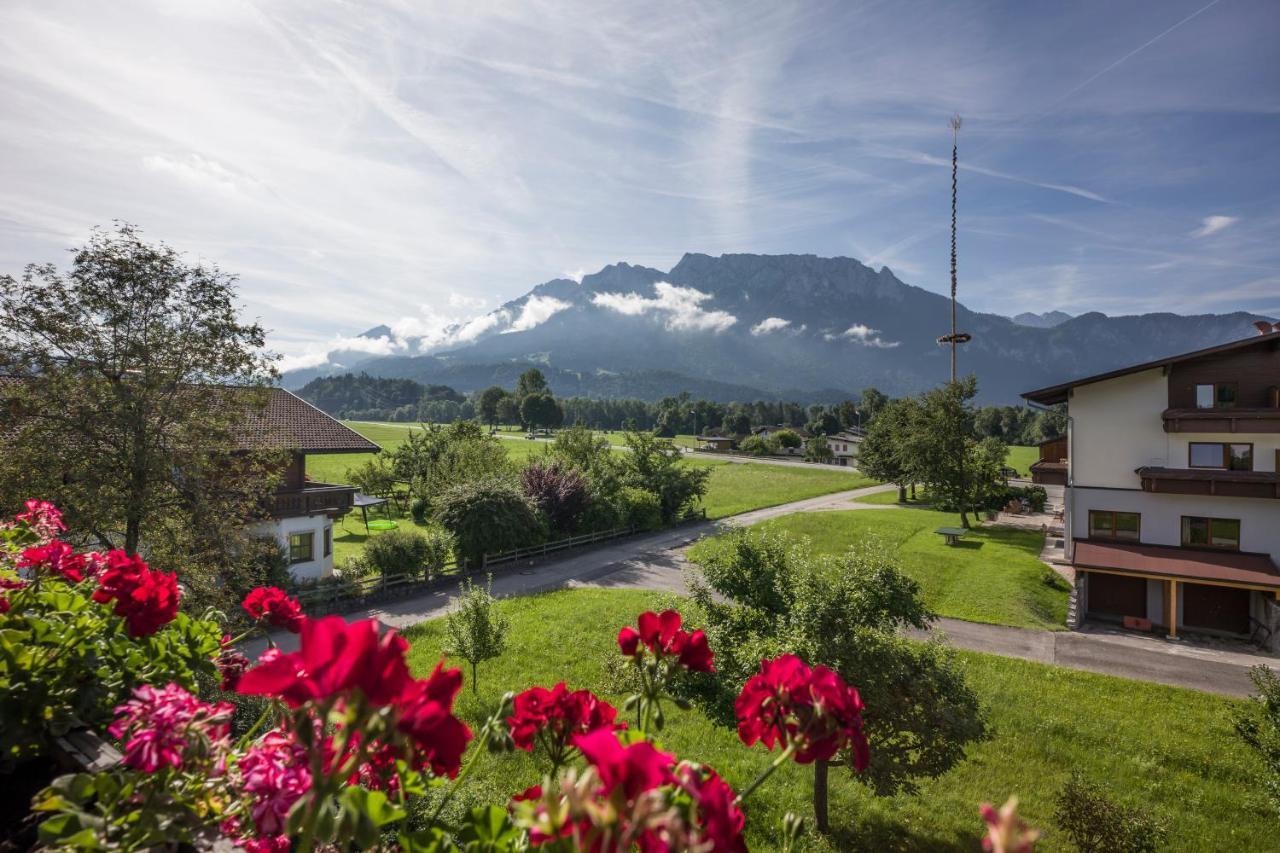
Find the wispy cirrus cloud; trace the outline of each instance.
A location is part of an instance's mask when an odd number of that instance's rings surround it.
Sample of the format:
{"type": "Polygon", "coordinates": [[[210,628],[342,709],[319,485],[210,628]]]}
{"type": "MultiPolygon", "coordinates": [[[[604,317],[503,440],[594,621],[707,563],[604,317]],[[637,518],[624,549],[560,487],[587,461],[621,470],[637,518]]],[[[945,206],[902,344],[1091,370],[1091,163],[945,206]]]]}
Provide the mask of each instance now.
{"type": "Polygon", "coordinates": [[[1239,221],[1238,217],[1222,215],[1212,215],[1202,219],[1201,227],[1191,232],[1191,236],[1198,238],[1209,236],[1225,229],[1239,221]]]}

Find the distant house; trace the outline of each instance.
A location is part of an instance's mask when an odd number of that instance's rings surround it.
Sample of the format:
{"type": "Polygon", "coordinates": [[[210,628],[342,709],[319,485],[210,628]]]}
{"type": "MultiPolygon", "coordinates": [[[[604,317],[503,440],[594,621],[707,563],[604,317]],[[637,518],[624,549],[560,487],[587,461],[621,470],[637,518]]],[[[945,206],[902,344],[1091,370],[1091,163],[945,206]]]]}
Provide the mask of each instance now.
{"type": "Polygon", "coordinates": [[[705,435],[697,437],[700,444],[699,449],[706,451],[716,451],[723,452],[735,449],[737,443],[735,438],[730,436],[717,436],[705,435]]]}
{"type": "Polygon", "coordinates": [[[1280,330],[1269,330],[1255,337],[1162,359],[1025,393],[1024,398],[1043,405],[1066,404],[1069,416],[1065,450],[1041,451],[1040,476],[1064,470],[1066,555],[1076,570],[1076,611],[1104,621],[1133,616],[1161,627],[1172,637],[1185,630],[1265,640],[1274,648],[1280,646],[1280,421],[1280,330]]]}
{"type": "Polygon", "coordinates": [[[1046,440],[1038,444],[1039,458],[1030,465],[1030,472],[1033,483],[1043,485],[1054,485],[1065,486],[1067,482],[1068,441],[1065,435],[1060,437],[1046,440]]]}
{"type": "Polygon", "coordinates": [[[832,463],[843,467],[855,467],[861,443],[864,437],[863,431],[854,429],[846,429],[831,435],[827,436],[827,443],[833,454],[832,463]]]}
{"type": "Polygon", "coordinates": [[[306,474],[306,456],[317,454],[379,452],[379,446],[283,388],[271,388],[265,409],[248,416],[242,438],[244,449],[280,450],[287,453],[288,460],[281,483],[270,497],[267,509],[271,520],[254,523],[250,528],[253,533],[276,538],[289,554],[292,575],[300,580],[324,577],[333,572],[333,523],[352,510],[357,490],[354,486],[311,481],[306,474]]]}

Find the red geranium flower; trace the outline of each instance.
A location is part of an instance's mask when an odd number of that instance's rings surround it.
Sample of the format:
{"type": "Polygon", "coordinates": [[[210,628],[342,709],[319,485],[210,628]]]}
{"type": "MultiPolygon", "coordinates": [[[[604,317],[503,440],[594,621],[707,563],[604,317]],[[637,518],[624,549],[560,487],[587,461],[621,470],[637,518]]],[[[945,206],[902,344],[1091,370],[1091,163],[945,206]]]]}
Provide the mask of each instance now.
{"type": "Polygon", "coordinates": [[[462,675],[459,669],[444,669],[442,660],[427,679],[415,681],[407,688],[399,699],[400,713],[398,728],[412,739],[417,749],[419,759],[429,764],[436,775],[456,776],[461,764],[461,758],[472,735],[471,729],[452,714],[453,702],[462,685],[462,675]]]}
{"type": "Polygon", "coordinates": [[[638,630],[629,626],[622,628],[618,634],[617,643],[625,656],[638,657],[644,654],[641,643],[658,658],[675,657],[681,665],[692,671],[714,673],[713,657],[704,632],[700,630],[690,633],[681,629],[682,617],[677,611],[668,610],[659,615],[647,610],[638,617],[638,630]]]}
{"type": "Polygon", "coordinates": [[[745,824],[745,816],[735,802],[736,796],[733,790],[712,768],[684,763],[676,770],[677,781],[690,795],[695,803],[696,845],[700,849],[708,849],[713,853],[746,853],[747,849],[743,835],[745,824]]]}
{"type": "Polygon", "coordinates": [[[130,635],[136,637],[150,636],[177,616],[179,595],[176,574],[151,571],[141,558],[135,555],[131,556],[120,550],[113,550],[106,555],[107,566],[99,579],[99,587],[93,594],[93,600],[103,605],[115,600],[114,614],[125,618],[130,635]]]}
{"type": "Polygon", "coordinates": [[[16,568],[29,570],[34,574],[45,572],[59,576],[71,583],[80,583],[83,579],[88,562],[84,556],[76,554],[68,544],[56,540],[44,545],[26,549],[21,553],[16,568]]]}
{"type": "Polygon", "coordinates": [[[854,765],[860,772],[869,762],[869,749],[861,727],[863,704],[856,690],[846,685],[838,674],[823,666],[810,667],[794,655],[787,654],[762,662],[760,671],[745,684],[735,704],[740,739],[748,746],[760,741],[771,751],[775,744],[796,745],[795,760],[802,764],[830,758],[846,747],[852,750],[854,765]]]}
{"type": "Polygon", "coordinates": [[[230,644],[230,636],[224,635],[222,642],[222,648],[215,662],[222,677],[221,690],[226,691],[233,691],[238,683],[240,678],[251,664],[247,657],[230,644]]]}
{"type": "Polygon", "coordinates": [[[358,688],[372,704],[383,706],[393,704],[405,691],[412,681],[405,661],[406,641],[392,630],[379,639],[377,622],[373,619],[347,624],[341,617],[332,616],[319,619],[308,619],[303,621],[299,650],[264,660],[241,677],[236,689],[241,694],[277,696],[294,708],[312,700],[324,700],[358,688]]]}
{"type": "Polygon", "coordinates": [[[628,801],[643,793],[671,782],[674,757],[655,748],[647,741],[639,741],[624,747],[611,729],[599,729],[589,734],[576,736],[572,742],[596,770],[602,782],[602,794],[607,797],[620,790],[628,801]]]}
{"type": "Polygon", "coordinates": [[[61,513],[52,503],[33,499],[25,502],[25,511],[16,515],[15,520],[21,522],[25,522],[33,532],[43,540],[51,540],[59,533],[66,530],[61,513]]]}
{"type": "Polygon", "coordinates": [[[589,733],[601,728],[613,729],[623,727],[615,724],[616,709],[587,690],[569,691],[563,681],[550,690],[537,685],[517,695],[514,700],[514,713],[507,720],[515,746],[527,752],[532,752],[539,735],[545,735],[544,743],[556,767],[565,763],[572,736],[589,733]]]}
{"type": "Polygon", "coordinates": [[[305,617],[298,601],[279,588],[273,587],[258,587],[251,591],[243,601],[242,606],[255,620],[265,620],[275,627],[283,628],[293,633],[299,633],[305,617]]]}

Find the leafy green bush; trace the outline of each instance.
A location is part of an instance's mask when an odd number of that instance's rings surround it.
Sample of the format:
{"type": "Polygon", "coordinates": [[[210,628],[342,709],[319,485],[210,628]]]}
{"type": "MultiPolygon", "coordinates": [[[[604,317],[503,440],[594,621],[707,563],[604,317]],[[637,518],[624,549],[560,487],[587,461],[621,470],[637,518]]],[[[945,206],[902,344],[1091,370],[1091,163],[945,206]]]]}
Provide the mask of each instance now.
{"type": "Polygon", "coordinates": [[[656,530],[663,525],[662,506],[657,496],[640,488],[626,487],[621,489],[618,496],[616,516],[621,525],[644,531],[656,530]]]}
{"type": "Polygon", "coordinates": [[[1238,736],[1258,756],[1264,768],[1260,781],[1275,809],[1280,813],[1280,678],[1273,669],[1259,664],[1250,670],[1250,676],[1257,690],[1245,707],[1235,715],[1233,722],[1238,736]]]}
{"type": "Polygon", "coordinates": [[[374,536],[366,543],[364,555],[373,566],[385,576],[415,576],[421,573],[426,566],[431,552],[431,546],[426,536],[415,530],[396,529],[374,536]]]}
{"type": "Polygon", "coordinates": [[[441,574],[453,556],[454,546],[453,537],[446,531],[437,527],[431,527],[423,535],[426,542],[426,556],[424,565],[429,577],[433,577],[441,574]]]}
{"type": "Polygon", "coordinates": [[[1158,849],[1166,834],[1163,825],[1143,809],[1122,805],[1112,800],[1103,787],[1087,780],[1077,772],[1073,774],[1057,795],[1054,817],[1056,823],[1081,853],[1150,853],[1158,849]]]}
{"type": "Polygon", "coordinates": [[[756,456],[763,456],[777,453],[779,445],[771,439],[765,438],[758,435],[751,435],[740,442],[738,447],[739,451],[747,455],[756,456]]]}
{"type": "Polygon", "coordinates": [[[487,477],[475,481],[458,483],[443,491],[436,499],[436,517],[442,526],[452,534],[456,543],[455,552],[460,559],[472,564],[479,564],[486,553],[494,554],[537,543],[544,537],[544,531],[535,507],[516,484],[505,478],[487,477]]]}
{"type": "Polygon", "coordinates": [[[416,523],[421,524],[425,523],[430,510],[430,503],[426,498],[416,497],[410,502],[410,512],[411,516],[416,523]]]}

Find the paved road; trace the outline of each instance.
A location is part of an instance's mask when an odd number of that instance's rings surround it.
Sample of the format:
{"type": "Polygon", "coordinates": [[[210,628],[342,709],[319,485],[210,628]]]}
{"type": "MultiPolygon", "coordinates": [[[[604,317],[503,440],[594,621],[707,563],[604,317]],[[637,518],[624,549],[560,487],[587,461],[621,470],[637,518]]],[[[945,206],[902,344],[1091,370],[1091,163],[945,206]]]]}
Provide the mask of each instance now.
{"type": "MultiPolygon", "coordinates": [[[[1078,632],[1025,629],[942,618],[935,623],[933,635],[954,647],[1129,678],[1237,696],[1250,695],[1249,668],[1261,662],[1280,669],[1280,657],[1200,647],[1186,641],[1174,641],[1091,627],[1078,632]]],[[[580,587],[640,589],[686,592],[689,567],[683,552],[696,539],[715,532],[720,524],[747,525],[791,513],[875,507],[854,502],[857,497],[893,489],[889,486],[872,486],[757,510],[715,522],[709,521],[623,540],[556,559],[529,563],[523,568],[493,578],[493,593],[501,597],[580,587]]],[[[387,627],[404,628],[446,613],[454,597],[453,591],[441,591],[345,615],[349,619],[374,618],[387,627]]],[[[297,641],[291,634],[276,634],[273,639],[287,651],[297,641]]],[[[254,655],[266,644],[253,642],[246,650],[254,655]]]]}

